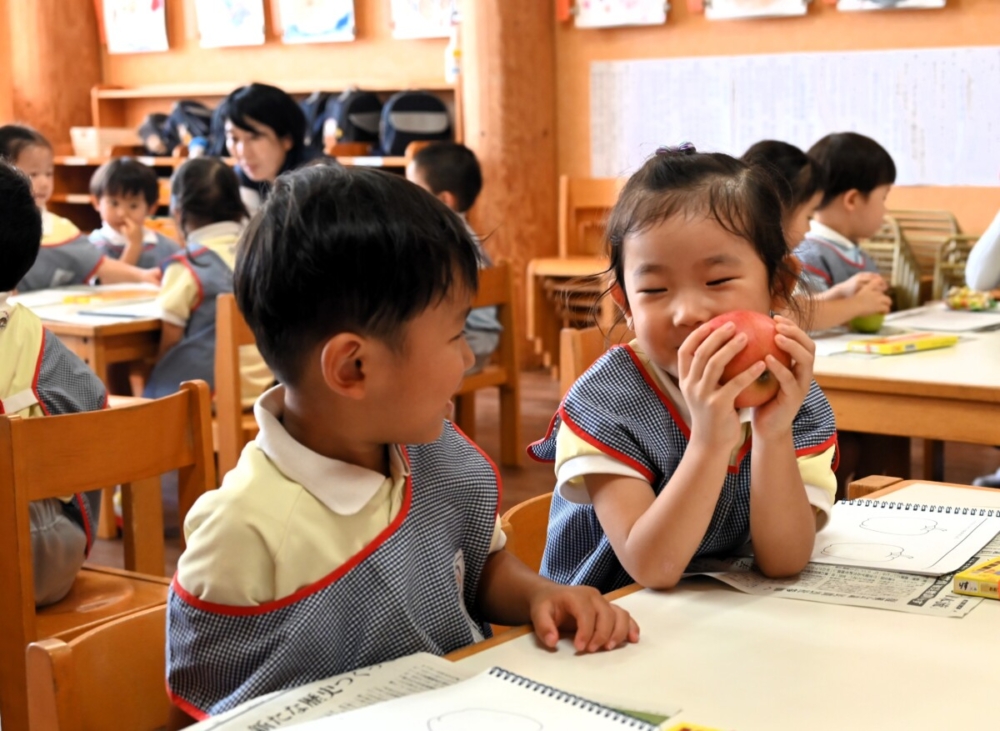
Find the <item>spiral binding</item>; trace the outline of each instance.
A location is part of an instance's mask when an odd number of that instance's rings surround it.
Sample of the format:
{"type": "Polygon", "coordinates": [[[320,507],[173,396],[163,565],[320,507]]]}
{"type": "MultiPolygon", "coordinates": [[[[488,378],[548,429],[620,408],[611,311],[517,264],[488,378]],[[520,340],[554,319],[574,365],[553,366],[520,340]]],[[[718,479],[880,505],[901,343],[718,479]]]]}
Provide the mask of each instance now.
{"type": "Polygon", "coordinates": [[[584,711],[618,723],[627,728],[655,731],[658,727],[654,725],[581,697],[529,679],[499,667],[495,666],[489,671],[489,675],[535,692],[539,692],[547,697],[557,700],[584,711]]]}
{"type": "Polygon", "coordinates": [[[883,501],[867,499],[860,499],[851,501],[845,501],[843,504],[860,507],[874,507],[923,513],[957,515],[979,517],[1000,517],[1000,509],[973,508],[965,507],[921,504],[890,501],[883,501]]]}

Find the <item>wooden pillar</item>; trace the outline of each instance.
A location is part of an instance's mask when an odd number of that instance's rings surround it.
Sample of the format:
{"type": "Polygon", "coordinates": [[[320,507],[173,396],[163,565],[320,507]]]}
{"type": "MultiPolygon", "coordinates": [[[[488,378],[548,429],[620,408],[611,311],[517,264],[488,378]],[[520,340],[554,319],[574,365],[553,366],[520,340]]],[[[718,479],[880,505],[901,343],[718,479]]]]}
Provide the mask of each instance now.
{"type": "Polygon", "coordinates": [[[9,122],[13,116],[11,57],[9,21],[9,0],[0,0],[0,125],[9,122]]]}
{"type": "Polygon", "coordinates": [[[0,62],[5,63],[9,57],[9,82],[11,90],[10,118],[32,125],[59,147],[69,144],[69,127],[91,125],[90,89],[101,80],[101,49],[93,0],[4,0],[6,11],[0,21],[9,20],[9,55],[0,62]]]}
{"type": "MultiPolygon", "coordinates": [[[[485,245],[493,259],[509,259],[515,275],[517,321],[520,334],[525,332],[524,305],[525,268],[530,259],[557,254],[557,180],[555,66],[555,25],[553,3],[536,0],[461,0],[462,102],[465,144],[474,150],[483,168],[484,189],[472,212],[474,228],[487,238],[485,245]]],[[[530,355],[531,348],[522,347],[522,362],[530,355]]]]}

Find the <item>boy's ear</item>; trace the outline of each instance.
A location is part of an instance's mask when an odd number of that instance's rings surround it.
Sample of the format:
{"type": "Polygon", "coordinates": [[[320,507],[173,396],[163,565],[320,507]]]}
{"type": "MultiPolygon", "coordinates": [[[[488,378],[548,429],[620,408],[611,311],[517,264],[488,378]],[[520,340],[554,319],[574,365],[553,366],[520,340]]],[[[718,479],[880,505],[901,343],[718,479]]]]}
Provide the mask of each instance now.
{"type": "Polygon", "coordinates": [[[92,206],[95,211],[99,210],[99,198],[93,195],[90,195],[89,197],[92,206]]]}
{"type": "Polygon", "coordinates": [[[866,197],[859,189],[850,189],[843,194],[843,204],[845,209],[852,212],[857,209],[857,207],[863,203],[866,197]]]}
{"type": "Polygon", "coordinates": [[[457,211],[457,197],[452,192],[444,190],[437,194],[438,199],[442,201],[448,208],[454,211],[457,211]]]}
{"type": "Polygon", "coordinates": [[[336,394],[348,398],[358,400],[364,397],[366,388],[365,350],[365,339],[355,334],[345,332],[332,337],[323,345],[320,356],[322,376],[328,388],[336,394]]]}

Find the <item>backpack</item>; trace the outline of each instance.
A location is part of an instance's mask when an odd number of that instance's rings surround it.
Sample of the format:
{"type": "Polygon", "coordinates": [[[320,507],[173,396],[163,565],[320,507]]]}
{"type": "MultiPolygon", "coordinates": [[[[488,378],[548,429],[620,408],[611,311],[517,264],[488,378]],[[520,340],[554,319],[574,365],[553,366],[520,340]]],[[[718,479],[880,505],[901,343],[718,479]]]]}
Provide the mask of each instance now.
{"type": "Polygon", "coordinates": [[[162,138],[170,153],[178,144],[187,144],[193,137],[202,137],[206,139],[209,135],[213,111],[200,102],[189,100],[179,100],[172,107],[163,126],[162,138]]]}
{"type": "Polygon", "coordinates": [[[305,145],[320,151],[324,150],[324,124],[328,105],[332,95],[327,92],[315,91],[299,103],[306,120],[306,129],[304,141],[305,145]]]}
{"type": "Polygon", "coordinates": [[[209,132],[207,136],[208,144],[204,153],[206,156],[217,157],[224,157],[228,155],[226,142],[225,123],[228,116],[228,101],[224,98],[218,105],[212,114],[209,126],[209,132]]]}
{"type": "Polygon", "coordinates": [[[388,156],[402,156],[410,142],[421,140],[439,141],[452,139],[452,132],[448,110],[443,101],[433,94],[422,91],[403,91],[395,94],[384,104],[380,124],[380,141],[382,154],[388,156]]]}
{"type": "MultiPolygon", "coordinates": [[[[347,89],[339,95],[328,100],[323,118],[327,136],[334,136],[338,142],[378,142],[379,121],[383,106],[378,96],[372,92],[367,92],[356,89],[347,89]]],[[[321,140],[325,133],[321,130],[321,140]]]]}

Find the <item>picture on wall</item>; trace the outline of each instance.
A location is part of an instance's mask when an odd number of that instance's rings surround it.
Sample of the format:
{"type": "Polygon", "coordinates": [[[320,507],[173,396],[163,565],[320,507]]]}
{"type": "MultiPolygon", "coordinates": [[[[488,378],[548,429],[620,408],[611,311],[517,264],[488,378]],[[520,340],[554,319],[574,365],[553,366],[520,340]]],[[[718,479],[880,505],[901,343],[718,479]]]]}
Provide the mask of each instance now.
{"type": "Polygon", "coordinates": [[[947,0],[838,0],[837,9],[843,11],[862,11],[896,9],[923,9],[944,8],[947,0]]]}
{"type": "Polygon", "coordinates": [[[580,28],[595,28],[637,25],[647,25],[662,24],[666,22],[669,3],[664,0],[578,0],[575,6],[575,27],[580,28]]]}
{"type": "Polygon", "coordinates": [[[441,38],[449,36],[452,18],[457,0],[390,0],[392,35],[397,39],[441,38]]]}
{"type": "Polygon", "coordinates": [[[354,0],[279,0],[279,10],[283,42],[291,44],[353,41],[356,36],[354,0]]]}
{"type": "Polygon", "coordinates": [[[109,53],[118,54],[168,51],[169,47],[166,30],[165,0],[103,0],[102,5],[105,36],[109,53]]]}
{"type": "Polygon", "coordinates": [[[705,7],[705,16],[711,20],[739,19],[769,17],[794,16],[802,16],[806,14],[807,6],[807,0],[710,0],[705,7]]]}
{"type": "Polygon", "coordinates": [[[253,45],[261,45],[265,42],[263,0],[194,0],[200,38],[200,45],[205,48],[214,48],[253,45]]]}

